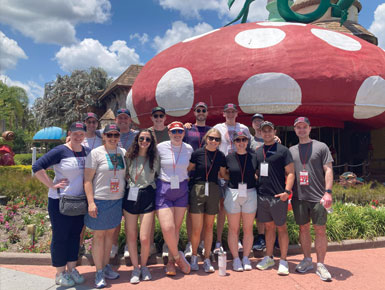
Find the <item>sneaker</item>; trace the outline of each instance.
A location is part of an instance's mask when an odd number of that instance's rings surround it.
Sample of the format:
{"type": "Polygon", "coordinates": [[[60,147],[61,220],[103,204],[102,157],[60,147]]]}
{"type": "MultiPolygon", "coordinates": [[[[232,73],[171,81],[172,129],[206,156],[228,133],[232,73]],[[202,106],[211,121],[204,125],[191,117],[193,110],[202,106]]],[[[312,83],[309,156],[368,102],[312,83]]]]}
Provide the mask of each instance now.
{"type": "Polygon", "coordinates": [[[141,270],[142,280],[145,281],[150,281],[152,278],[152,276],[148,268],[149,267],[143,267],[142,265],[141,270]]]}
{"type": "Polygon", "coordinates": [[[186,259],[182,251],[179,251],[179,258],[175,260],[176,263],[180,269],[184,274],[189,274],[191,270],[191,266],[190,265],[186,259]]]}
{"type": "Polygon", "coordinates": [[[257,264],[256,268],[260,270],[266,270],[274,266],[275,264],[274,259],[268,256],[266,256],[257,264]]]}
{"type": "Polygon", "coordinates": [[[175,276],[176,274],[176,270],[174,261],[171,260],[170,259],[166,265],[166,275],[171,276],[175,276]]]}
{"type": "Polygon", "coordinates": [[[112,247],[110,253],[110,257],[111,259],[115,257],[117,255],[118,251],[118,246],[116,245],[112,245],[112,247]]]}
{"type": "Polygon", "coordinates": [[[252,268],[249,258],[247,256],[243,256],[242,261],[244,271],[248,271],[252,270],[252,268]]]}
{"type": "Polygon", "coordinates": [[[266,247],[265,236],[263,235],[258,235],[256,241],[253,246],[253,250],[259,251],[263,251],[266,247]]]}
{"type": "Polygon", "coordinates": [[[191,270],[196,271],[200,270],[199,269],[198,262],[198,257],[194,255],[191,256],[191,261],[190,266],[191,264],[191,270]]]}
{"type": "Polygon", "coordinates": [[[99,288],[98,289],[106,287],[107,283],[106,283],[104,275],[104,271],[103,270],[99,270],[96,272],[95,279],[95,288],[99,288]]]}
{"type": "Polygon", "coordinates": [[[321,280],[329,282],[333,280],[332,279],[331,275],[325,266],[321,263],[317,263],[317,267],[316,274],[318,274],[320,276],[321,280]]]}
{"type": "Polygon", "coordinates": [[[213,252],[214,254],[218,254],[219,252],[223,251],[223,249],[221,243],[222,242],[217,241],[215,245],[214,251],[213,252]]]}
{"type": "Polygon", "coordinates": [[[238,252],[243,252],[243,246],[240,240],[238,242],[238,252]]]}
{"type": "Polygon", "coordinates": [[[80,246],[79,249],[78,256],[79,258],[83,256],[84,255],[85,255],[86,250],[85,249],[85,245],[84,244],[80,246]]]}
{"type": "Polygon", "coordinates": [[[157,254],[157,248],[155,243],[152,243],[150,247],[150,256],[156,254],[157,254]]]}
{"type": "Polygon", "coordinates": [[[75,285],[75,281],[72,278],[67,272],[64,271],[57,275],[56,274],[55,283],[58,285],[66,287],[71,287],[75,285]]]}
{"type": "Polygon", "coordinates": [[[79,274],[80,273],[76,270],[78,269],[73,268],[71,272],[69,274],[72,279],[76,284],[80,284],[84,283],[85,280],[83,276],[79,274]]]}
{"type": "Polygon", "coordinates": [[[104,271],[104,275],[105,279],[114,280],[119,278],[120,277],[119,273],[118,273],[112,269],[111,265],[109,264],[107,264],[103,270],[104,271]]]}
{"type": "Polygon", "coordinates": [[[277,271],[278,275],[286,276],[289,275],[289,269],[288,262],[286,260],[282,260],[282,258],[279,263],[278,272],[277,271]]]}
{"type": "Polygon", "coordinates": [[[304,258],[296,267],[296,271],[300,273],[304,273],[312,269],[313,269],[312,259],[310,258],[304,258]]]}
{"type": "Polygon", "coordinates": [[[211,262],[209,258],[207,258],[204,260],[203,267],[204,271],[207,273],[211,273],[215,272],[215,270],[213,266],[212,267],[211,262]]]}
{"type": "Polygon", "coordinates": [[[278,250],[280,249],[278,237],[277,235],[274,245],[274,248],[278,250]]]}
{"type": "Polygon", "coordinates": [[[243,272],[244,269],[243,268],[242,263],[239,257],[238,257],[234,259],[233,262],[233,271],[239,272],[243,272]]]}
{"type": "Polygon", "coordinates": [[[168,247],[166,243],[164,243],[162,249],[162,258],[168,257],[168,252],[169,254],[168,250],[168,247]]]}
{"type": "Polygon", "coordinates": [[[198,247],[198,252],[199,250],[202,254],[203,256],[204,254],[205,246],[204,245],[204,241],[201,241],[198,247]]]}
{"type": "Polygon", "coordinates": [[[141,270],[138,268],[134,268],[131,274],[130,283],[133,284],[138,284],[140,281],[141,270]]]}
{"type": "Polygon", "coordinates": [[[192,247],[191,242],[188,242],[185,249],[184,254],[186,258],[191,257],[192,255],[192,247]]]}
{"type": "Polygon", "coordinates": [[[124,248],[124,258],[126,258],[126,259],[130,257],[130,255],[127,244],[126,244],[124,248]]]}

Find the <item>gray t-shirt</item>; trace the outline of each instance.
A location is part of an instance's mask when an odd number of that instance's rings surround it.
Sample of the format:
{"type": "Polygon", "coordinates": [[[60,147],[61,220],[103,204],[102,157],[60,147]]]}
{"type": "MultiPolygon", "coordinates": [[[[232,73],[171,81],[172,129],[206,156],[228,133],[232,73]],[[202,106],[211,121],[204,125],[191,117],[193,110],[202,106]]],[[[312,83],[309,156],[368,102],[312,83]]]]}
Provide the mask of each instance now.
{"type": "Polygon", "coordinates": [[[254,136],[251,138],[250,145],[250,149],[255,153],[257,149],[258,148],[264,145],[264,141],[263,138],[259,138],[259,137],[254,136]]]}
{"type": "Polygon", "coordinates": [[[86,159],[85,168],[90,168],[96,170],[93,181],[94,198],[102,200],[114,200],[122,198],[124,194],[125,184],[125,177],[126,169],[124,157],[126,151],[122,148],[117,147],[117,151],[111,151],[107,152],[104,146],[100,146],[92,150],[86,159]],[[110,189],[110,183],[112,178],[117,178],[119,181],[119,191],[113,194],[110,189]],[[114,170],[114,165],[110,158],[117,161],[116,170],[114,170]]]}
{"type": "Polygon", "coordinates": [[[149,159],[146,160],[147,157],[139,156],[133,160],[126,158],[127,170],[127,174],[126,178],[127,182],[127,188],[135,186],[141,188],[145,188],[150,185],[155,189],[156,188],[155,181],[155,177],[159,172],[160,166],[158,154],[154,161],[153,170],[150,169],[149,163],[149,159]],[[137,175],[137,179],[135,183],[135,181],[137,175]]]}
{"type": "Polygon", "coordinates": [[[170,139],[168,132],[168,130],[167,125],[163,130],[159,131],[160,130],[156,130],[152,127],[149,128],[149,130],[151,130],[154,135],[157,144],[158,144],[165,141],[169,141],[170,139]]]}
{"type": "Polygon", "coordinates": [[[128,149],[131,145],[134,140],[135,136],[137,135],[139,131],[135,130],[130,130],[129,132],[125,133],[121,133],[120,138],[120,142],[119,140],[118,146],[125,149],[127,151],[128,149]]]}
{"type": "Polygon", "coordinates": [[[323,166],[333,161],[330,151],[326,144],[313,139],[310,143],[293,145],[290,149],[294,162],[296,179],[293,189],[293,198],[313,202],[319,202],[325,193],[325,175],[323,166]],[[304,170],[308,171],[309,185],[300,185],[300,171],[304,170]]]}

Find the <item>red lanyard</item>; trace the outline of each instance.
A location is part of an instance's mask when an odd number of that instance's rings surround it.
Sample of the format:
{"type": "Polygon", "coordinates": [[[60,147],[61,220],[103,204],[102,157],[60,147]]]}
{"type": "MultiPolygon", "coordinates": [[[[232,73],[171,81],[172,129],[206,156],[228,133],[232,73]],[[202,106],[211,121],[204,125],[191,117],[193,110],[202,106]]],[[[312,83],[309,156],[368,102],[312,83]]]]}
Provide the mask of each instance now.
{"type": "Polygon", "coordinates": [[[264,158],[264,162],[266,162],[266,155],[271,148],[276,144],[274,142],[274,144],[270,146],[266,152],[265,153],[265,148],[263,144],[263,152],[264,158]]]}
{"type": "MultiPolygon", "coordinates": [[[[308,156],[307,158],[309,151],[309,150],[312,145],[312,140],[310,143],[309,142],[306,150],[305,157],[303,163],[303,170],[305,170],[305,166],[308,161],[308,156]]],[[[298,149],[299,151],[299,147],[298,145],[298,149]]],[[[300,154],[300,151],[299,152],[300,154]]],[[[310,159],[310,156],[309,157],[310,159]]]]}
{"type": "Polygon", "coordinates": [[[183,144],[181,144],[177,159],[176,160],[174,163],[175,158],[173,148],[171,143],[170,142],[170,148],[172,153],[173,167],[173,171],[175,176],[175,172],[176,166],[178,162],[182,148],[183,144]]]}
{"type": "Polygon", "coordinates": [[[144,161],[143,166],[139,173],[137,172],[138,168],[138,156],[136,159],[136,170],[135,168],[136,173],[134,182],[135,184],[136,185],[138,178],[141,174],[142,173],[147,162],[148,158],[146,156],[145,163],[144,161]]]}
{"type": "Polygon", "coordinates": [[[218,150],[216,150],[213,158],[211,162],[211,165],[208,171],[207,170],[207,151],[208,151],[205,147],[205,164],[206,178],[206,182],[208,181],[208,177],[211,171],[214,164],[214,163],[216,156],[218,150]]]}
{"type": "Polygon", "coordinates": [[[116,149],[115,158],[112,158],[112,155],[110,155],[105,145],[104,146],[104,147],[110,159],[112,164],[113,164],[114,168],[114,178],[116,175],[116,171],[118,162],[117,147],[116,149]]]}
{"type": "Polygon", "coordinates": [[[243,171],[242,168],[241,163],[239,157],[237,153],[236,152],[236,156],[239,166],[239,167],[241,171],[241,176],[242,182],[243,184],[245,170],[246,168],[247,158],[248,154],[246,152],[245,163],[244,161],[243,171]]]}

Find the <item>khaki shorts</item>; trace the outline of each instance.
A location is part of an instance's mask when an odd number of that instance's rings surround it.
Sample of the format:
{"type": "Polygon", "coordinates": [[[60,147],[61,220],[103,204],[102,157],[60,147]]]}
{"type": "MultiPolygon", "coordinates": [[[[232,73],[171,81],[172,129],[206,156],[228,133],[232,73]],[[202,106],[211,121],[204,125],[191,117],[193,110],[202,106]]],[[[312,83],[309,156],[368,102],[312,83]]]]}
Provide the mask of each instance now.
{"type": "Polygon", "coordinates": [[[322,226],[326,224],[327,220],[327,212],[323,205],[318,202],[311,202],[295,199],[291,200],[294,215],[297,225],[304,225],[310,222],[310,217],[313,224],[322,226]]]}
{"type": "Polygon", "coordinates": [[[219,203],[221,195],[219,185],[213,182],[209,182],[209,196],[205,196],[205,183],[195,183],[192,187],[189,196],[189,212],[195,214],[205,214],[214,215],[219,212],[219,203]]]}
{"type": "Polygon", "coordinates": [[[226,192],[226,196],[224,202],[224,206],[227,213],[232,214],[241,213],[239,212],[246,213],[256,213],[257,207],[257,193],[255,188],[249,189],[247,189],[247,197],[239,197],[238,194],[238,189],[235,189],[227,188],[226,192]]]}

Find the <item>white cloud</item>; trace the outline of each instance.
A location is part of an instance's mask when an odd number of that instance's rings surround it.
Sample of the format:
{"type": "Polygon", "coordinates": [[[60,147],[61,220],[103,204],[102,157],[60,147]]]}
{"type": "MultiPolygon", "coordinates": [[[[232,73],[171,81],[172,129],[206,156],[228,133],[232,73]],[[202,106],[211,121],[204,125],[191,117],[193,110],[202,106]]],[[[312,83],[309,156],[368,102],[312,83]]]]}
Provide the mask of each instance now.
{"type": "Polygon", "coordinates": [[[143,45],[149,41],[149,38],[148,34],[144,33],[141,35],[138,33],[134,33],[136,34],[132,34],[129,36],[130,40],[137,39],[138,39],[139,42],[143,45]]]}
{"type": "Polygon", "coordinates": [[[9,78],[8,76],[1,74],[0,76],[0,80],[4,82],[7,86],[17,86],[23,88],[26,92],[28,96],[29,100],[29,106],[33,105],[33,104],[36,99],[36,98],[41,97],[44,95],[44,88],[40,86],[40,85],[33,81],[28,81],[27,83],[23,83],[19,81],[15,81],[9,78]]]}
{"type": "Polygon", "coordinates": [[[378,39],[379,43],[378,45],[384,49],[385,49],[385,3],[380,5],[376,8],[376,9],[374,13],[374,20],[371,25],[369,29],[369,31],[373,33],[378,39]]]}
{"type": "Polygon", "coordinates": [[[212,26],[206,23],[200,23],[193,27],[190,27],[185,23],[181,21],[177,21],[172,23],[172,28],[167,30],[164,36],[156,36],[154,39],[153,47],[159,52],[185,39],[213,30],[212,26]]]}
{"type": "Polygon", "coordinates": [[[110,47],[103,46],[98,40],[87,38],[81,42],[68,47],[63,47],[56,53],[55,58],[58,62],[61,68],[65,71],[70,72],[77,69],[87,69],[91,67],[102,67],[110,76],[115,77],[119,76],[129,65],[140,63],[140,58],[133,48],[127,47],[126,41],[118,40],[114,41],[110,47]]]}
{"type": "Polygon", "coordinates": [[[1,30],[0,32],[0,73],[4,73],[5,71],[9,69],[13,69],[16,65],[19,59],[26,59],[28,58],[24,51],[23,50],[18,44],[15,40],[8,38],[1,30]]]}
{"type": "Polygon", "coordinates": [[[108,20],[110,17],[111,4],[108,0],[35,0],[0,0],[1,13],[0,14],[0,23],[6,24],[19,31],[25,36],[32,38],[35,42],[42,43],[53,43],[63,45],[67,45],[76,42],[76,35],[75,26],[80,23],[102,23],[108,20]]]}

